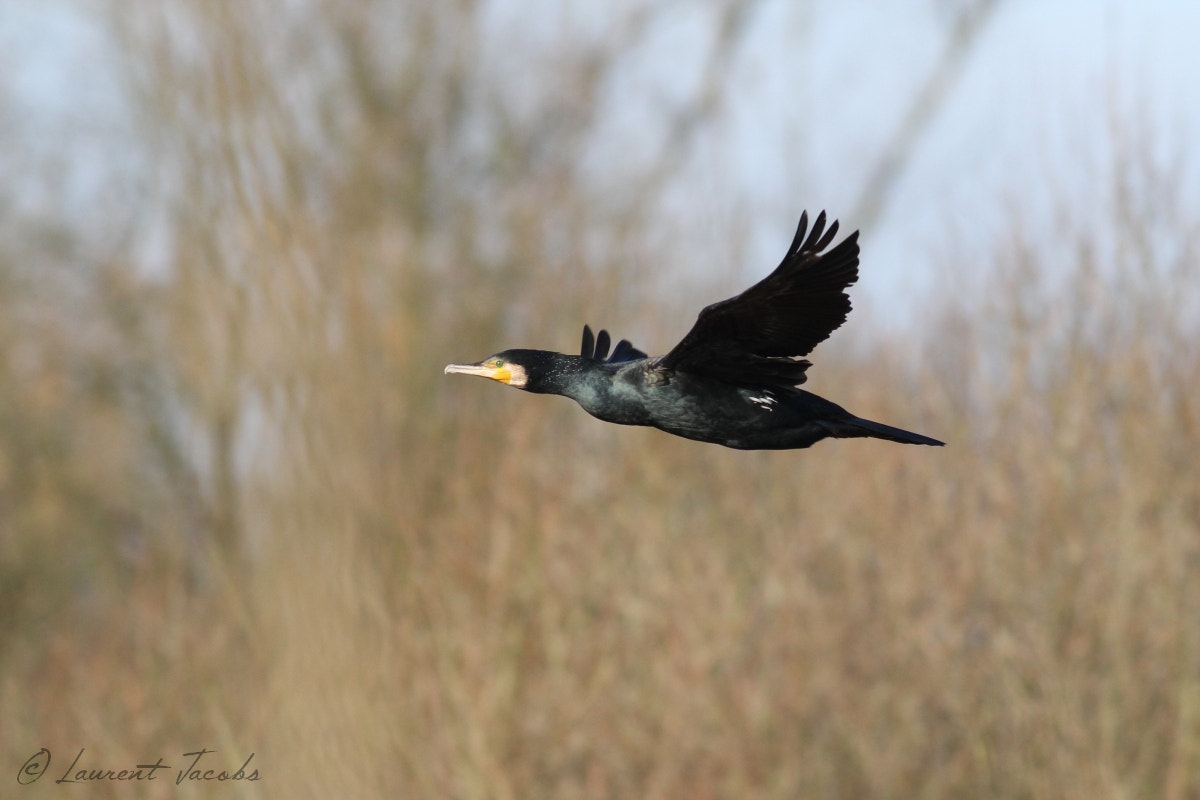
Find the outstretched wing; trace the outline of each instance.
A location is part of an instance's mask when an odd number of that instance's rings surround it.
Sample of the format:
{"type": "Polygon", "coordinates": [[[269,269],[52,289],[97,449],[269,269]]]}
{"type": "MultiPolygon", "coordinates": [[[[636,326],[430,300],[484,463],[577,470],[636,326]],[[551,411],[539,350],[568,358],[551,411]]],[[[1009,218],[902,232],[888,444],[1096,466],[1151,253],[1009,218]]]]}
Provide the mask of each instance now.
{"type": "Polygon", "coordinates": [[[590,327],[585,325],[583,331],[581,350],[582,357],[609,364],[615,364],[647,358],[647,354],[637,349],[627,340],[623,339],[619,341],[610,356],[608,352],[610,344],[610,337],[607,331],[603,329],[594,337],[590,327]]]}
{"type": "Polygon", "coordinates": [[[691,331],[656,364],[657,369],[683,371],[715,377],[732,383],[788,388],[803,382],[810,362],[801,359],[843,323],[852,307],[844,290],[858,279],[858,231],[853,233],[827,253],[821,253],[835,237],[839,224],[835,221],[825,230],[826,213],[820,212],[807,236],[807,211],[802,215],[792,244],[779,266],[766,278],[735,297],[710,305],[701,311],[691,331]]]}

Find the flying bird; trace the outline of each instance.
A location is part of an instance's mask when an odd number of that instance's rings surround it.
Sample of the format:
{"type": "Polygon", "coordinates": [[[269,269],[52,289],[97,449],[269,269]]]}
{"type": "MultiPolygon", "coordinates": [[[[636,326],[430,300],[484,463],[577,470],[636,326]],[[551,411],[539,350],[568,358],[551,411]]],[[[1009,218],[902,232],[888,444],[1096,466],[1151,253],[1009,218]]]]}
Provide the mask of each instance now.
{"type": "Polygon", "coordinates": [[[507,349],[476,363],[447,365],[444,372],[482,376],[525,391],[568,396],[597,419],[618,424],[650,426],[681,437],[745,450],[806,448],[823,439],[871,437],[900,443],[942,446],[942,441],[856,416],[832,402],[799,388],[811,363],[804,358],[844,322],[852,306],[844,290],[858,279],[858,231],[824,253],[839,229],[836,220],[826,229],[824,211],[817,217],[809,233],[807,211],[801,217],[793,242],[776,270],[740,295],[704,307],[687,335],[666,354],[652,358],[623,338],[609,353],[611,338],[605,329],[596,334],[585,324],[580,355],[528,349],[507,349]]]}

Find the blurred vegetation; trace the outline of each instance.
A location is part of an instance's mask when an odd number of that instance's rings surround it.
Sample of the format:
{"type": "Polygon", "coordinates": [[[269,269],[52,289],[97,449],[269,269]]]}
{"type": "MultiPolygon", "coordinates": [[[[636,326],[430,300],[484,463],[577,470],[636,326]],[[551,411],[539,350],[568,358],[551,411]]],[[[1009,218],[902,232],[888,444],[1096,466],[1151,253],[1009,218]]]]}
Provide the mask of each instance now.
{"type": "MultiPolygon", "coordinates": [[[[946,266],[947,296],[932,299],[923,343],[866,345],[817,362],[813,388],[861,414],[948,439],[944,452],[848,440],[793,453],[741,453],[594,422],[567,402],[441,378],[442,364],[515,344],[570,349],[583,320],[609,325],[657,351],[684,331],[672,325],[714,295],[662,297],[654,282],[698,252],[671,246],[659,205],[680,149],[598,178],[585,167],[608,82],[656,15],[635,6],[590,38],[572,30],[556,49],[506,53],[484,3],[170,1],[107,10],[122,50],[149,168],[131,231],[98,255],[82,221],[0,207],[0,732],[12,769],[43,745],[54,751],[53,777],[85,746],[90,766],[120,768],[205,747],[233,769],[252,751],[263,779],[243,795],[465,798],[748,797],[1200,798],[1200,347],[1196,329],[1200,220],[1186,214],[1178,181],[1118,131],[1108,216],[1083,220],[1064,208],[1050,243],[1042,226],[1015,214],[969,303],[957,294],[961,265],[946,266]]],[[[207,796],[208,786],[91,786],[93,796],[207,796]]],[[[682,139],[720,106],[709,84],[670,123],[682,139]]],[[[732,3],[707,56],[719,65],[742,20],[732,3]]],[[[849,325],[867,337],[869,317],[849,325]]]]}

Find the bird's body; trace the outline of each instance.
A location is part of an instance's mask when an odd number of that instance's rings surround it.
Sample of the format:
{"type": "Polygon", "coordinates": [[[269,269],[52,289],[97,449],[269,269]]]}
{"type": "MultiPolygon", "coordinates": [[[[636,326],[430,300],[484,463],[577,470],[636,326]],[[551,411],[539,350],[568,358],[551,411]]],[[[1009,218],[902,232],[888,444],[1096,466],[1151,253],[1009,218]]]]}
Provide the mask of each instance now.
{"type": "Polygon", "coordinates": [[[651,426],[681,437],[741,449],[803,449],[824,438],[872,437],[913,444],[942,445],[937,440],[854,416],[836,404],[798,388],[810,363],[801,359],[843,322],[851,306],[843,290],[857,279],[857,232],[826,254],[821,253],[837,232],[836,221],[825,234],[823,213],[806,239],[807,215],[803,216],[791,248],[781,264],[770,276],[738,296],[706,307],[687,336],[663,357],[649,357],[623,339],[609,355],[610,337],[602,330],[597,338],[585,325],[580,356],[537,350],[507,350],[475,364],[448,365],[445,372],[482,375],[529,392],[567,395],[597,419],[618,424],[651,426]]]}

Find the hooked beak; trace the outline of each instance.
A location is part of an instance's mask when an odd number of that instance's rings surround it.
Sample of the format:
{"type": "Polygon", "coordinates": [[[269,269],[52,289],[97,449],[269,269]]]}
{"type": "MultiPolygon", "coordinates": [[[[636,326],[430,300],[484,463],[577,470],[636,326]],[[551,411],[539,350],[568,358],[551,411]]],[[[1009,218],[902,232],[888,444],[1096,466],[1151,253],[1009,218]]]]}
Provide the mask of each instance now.
{"type": "Polygon", "coordinates": [[[506,384],[511,384],[513,375],[507,367],[488,366],[486,362],[473,364],[450,364],[445,367],[444,374],[464,374],[485,377],[506,384]]]}

